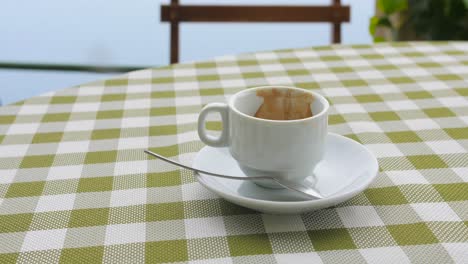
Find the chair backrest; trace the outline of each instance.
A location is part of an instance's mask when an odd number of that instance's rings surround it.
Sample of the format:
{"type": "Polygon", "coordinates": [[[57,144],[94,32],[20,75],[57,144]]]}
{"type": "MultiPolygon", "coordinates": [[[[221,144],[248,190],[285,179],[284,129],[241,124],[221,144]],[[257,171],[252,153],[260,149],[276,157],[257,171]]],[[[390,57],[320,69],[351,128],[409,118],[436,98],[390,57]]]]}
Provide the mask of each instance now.
{"type": "Polygon", "coordinates": [[[182,22],[328,22],[332,23],[332,43],[341,43],[341,23],[350,21],[350,6],[342,6],[340,0],[332,0],[332,4],[328,6],[269,6],[233,5],[226,6],[208,5],[180,5],[178,0],[171,0],[171,5],[161,5],[161,22],[170,22],[170,46],[171,50],[170,55],[171,64],[179,62],[179,23],[182,22]]]}

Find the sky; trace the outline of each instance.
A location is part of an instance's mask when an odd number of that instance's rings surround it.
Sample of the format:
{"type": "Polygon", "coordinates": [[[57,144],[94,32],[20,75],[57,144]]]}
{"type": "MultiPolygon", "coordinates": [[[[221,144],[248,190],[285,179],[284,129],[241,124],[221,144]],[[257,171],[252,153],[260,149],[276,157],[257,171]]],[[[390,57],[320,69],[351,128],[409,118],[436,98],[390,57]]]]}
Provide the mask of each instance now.
{"type": "MultiPolygon", "coordinates": [[[[31,62],[106,65],[138,65],[155,67],[167,65],[169,61],[169,24],[160,22],[159,9],[161,4],[170,1],[152,0],[129,1],[125,0],[82,0],[70,1],[48,0],[35,1],[25,0],[3,0],[0,10],[0,62],[31,62]]],[[[266,24],[262,23],[251,24],[233,23],[192,23],[181,25],[180,30],[181,49],[180,54],[181,62],[205,60],[218,56],[265,50],[326,45],[330,43],[330,25],[325,23],[266,24]]],[[[77,73],[7,70],[0,70],[0,100],[5,104],[10,103],[43,93],[113,76],[114,74],[77,73]]],[[[374,13],[376,0],[343,0],[342,2],[351,6],[351,22],[342,26],[342,43],[348,44],[372,43],[368,30],[369,19],[374,13]]],[[[234,0],[205,1],[181,0],[182,4],[253,4],[328,5],[332,0],[284,0],[280,1],[252,0],[248,1],[234,0]]]]}

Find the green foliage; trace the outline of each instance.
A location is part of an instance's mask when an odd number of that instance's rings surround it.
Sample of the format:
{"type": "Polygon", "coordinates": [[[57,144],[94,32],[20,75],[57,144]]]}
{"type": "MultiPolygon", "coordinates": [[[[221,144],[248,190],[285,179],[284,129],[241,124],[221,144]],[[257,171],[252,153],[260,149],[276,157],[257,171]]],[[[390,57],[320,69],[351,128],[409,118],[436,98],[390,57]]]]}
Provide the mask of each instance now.
{"type": "Polygon", "coordinates": [[[395,38],[398,29],[396,25],[393,25],[390,19],[390,16],[396,13],[406,10],[408,7],[408,0],[377,0],[377,6],[378,10],[382,12],[383,16],[373,16],[370,21],[369,30],[370,34],[374,37],[374,42],[381,42],[386,40],[382,37],[376,35],[376,29],[380,27],[388,28],[392,32],[392,36],[395,38]]]}
{"type": "Polygon", "coordinates": [[[388,17],[379,17],[375,16],[371,18],[369,26],[369,33],[370,31],[371,35],[375,35],[376,29],[377,27],[381,26],[385,26],[391,28],[392,28],[392,25],[388,17]]]}
{"type": "Polygon", "coordinates": [[[468,40],[468,0],[414,0],[410,2],[410,14],[408,22],[412,27],[419,38],[434,40],[468,40]]]}
{"type": "Polygon", "coordinates": [[[393,40],[398,40],[399,33],[401,26],[413,33],[411,37],[415,39],[432,40],[468,40],[468,0],[377,0],[377,8],[382,13],[381,16],[375,16],[370,19],[369,32],[374,38],[375,42],[383,41],[382,37],[376,35],[377,28],[385,28],[391,31],[393,40]],[[405,15],[399,17],[400,21],[392,21],[389,17],[397,13],[405,15]]]}
{"type": "Polygon", "coordinates": [[[408,5],[408,4],[407,0],[378,0],[377,3],[377,8],[381,11],[386,15],[390,15],[407,9],[408,5]]]}

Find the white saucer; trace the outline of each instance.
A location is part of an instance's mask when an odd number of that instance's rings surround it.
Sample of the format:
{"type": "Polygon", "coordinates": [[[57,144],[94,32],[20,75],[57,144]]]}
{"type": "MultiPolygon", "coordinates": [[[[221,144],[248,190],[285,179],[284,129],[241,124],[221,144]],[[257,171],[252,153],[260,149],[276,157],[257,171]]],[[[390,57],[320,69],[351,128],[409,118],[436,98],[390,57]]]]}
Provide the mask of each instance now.
{"type": "MultiPolygon", "coordinates": [[[[296,214],[328,207],[346,201],[367,188],[376,176],[378,172],[378,162],[371,152],[361,144],[340,135],[329,133],[327,139],[325,156],[314,171],[317,178],[316,188],[327,198],[316,200],[306,201],[292,191],[284,189],[272,189],[261,187],[250,181],[233,180],[204,175],[197,175],[197,180],[204,186],[230,202],[262,212],[274,214],[296,214]]],[[[247,176],[242,172],[237,163],[231,156],[228,148],[222,148],[204,147],[195,157],[193,167],[212,172],[235,176],[247,176]]]]}

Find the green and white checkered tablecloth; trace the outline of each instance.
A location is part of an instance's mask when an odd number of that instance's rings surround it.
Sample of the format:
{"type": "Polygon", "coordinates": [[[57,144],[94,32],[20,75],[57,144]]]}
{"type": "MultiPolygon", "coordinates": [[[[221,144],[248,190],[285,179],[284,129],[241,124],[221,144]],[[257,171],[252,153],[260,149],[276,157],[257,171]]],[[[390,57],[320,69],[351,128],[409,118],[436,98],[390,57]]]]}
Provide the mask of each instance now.
{"type": "MultiPolygon", "coordinates": [[[[468,42],[415,42],[356,46],[333,46],[229,56],[201,63],[184,64],[132,72],[119,78],[84,85],[46,94],[0,108],[0,263],[104,262],[108,263],[179,262],[202,263],[400,263],[468,263],[468,42]],[[146,156],[142,150],[146,148],[189,164],[202,146],[196,132],[197,115],[204,104],[220,101],[247,87],[282,84],[312,89],[326,96],[332,104],[329,130],[365,144],[378,158],[381,172],[370,188],[347,202],[331,208],[299,215],[282,216],[266,215],[237,206],[223,200],[201,187],[190,173],[146,156]]],[[[216,131],[220,125],[215,119],[208,126],[216,131]]]]}

